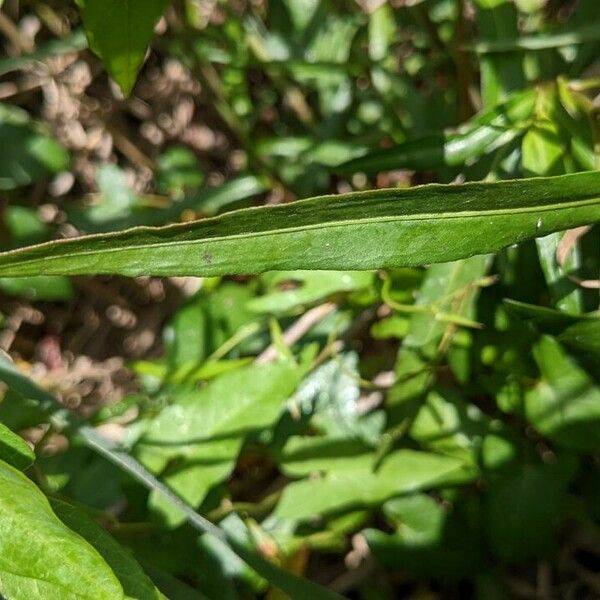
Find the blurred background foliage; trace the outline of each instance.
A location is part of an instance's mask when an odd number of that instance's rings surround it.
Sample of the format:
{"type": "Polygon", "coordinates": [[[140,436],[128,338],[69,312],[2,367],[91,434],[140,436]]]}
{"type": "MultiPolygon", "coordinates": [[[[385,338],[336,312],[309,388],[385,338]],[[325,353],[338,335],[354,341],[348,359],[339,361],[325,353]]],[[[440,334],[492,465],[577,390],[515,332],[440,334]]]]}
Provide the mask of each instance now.
{"type": "MultiPolygon", "coordinates": [[[[31,379],[131,454],[201,514],[226,529],[245,529],[247,545],[278,565],[351,598],[600,598],[600,319],[599,315],[600,231],[597,226],[555,234],[490,255],[422,268],[375,272],[278,272],[218,279],[101,277],[0,279],[0,346],[31,379]]],[[[0,247],[4,250],[55,238],[204,218],[241,207],[288,202],[306,196],[374,188],[554,175],[598,168],[600,64],[600,2],[590,0],[175,0],[158,20],[146,59],[131,95],[125,97],[87,46],[77,6],[70,1],[5,0],[0,15],[0,247]]],[[[132,572],[144,571],[168,598],[282,598],[281,594],[221,543],[200,535],[186,523],[181,511],[47,420],[47,415],[10,385],[1,392],[0,421],[34,445],[37,460],[26,473],[51,500],[57,517],[85,538],[104,535],[97,522],[134,554],[132,572]],[[87,529],[72,523],[72,504],[88,515],[87,529]]],[[[0,457],[21,468],[29,466],[28,451],[0,428],[0,457]]],[[[153,585],[126,590],[134,598],[154,598],[153,585]]],[[[118,78],[120,64],[106,64],[118,78]]]]}

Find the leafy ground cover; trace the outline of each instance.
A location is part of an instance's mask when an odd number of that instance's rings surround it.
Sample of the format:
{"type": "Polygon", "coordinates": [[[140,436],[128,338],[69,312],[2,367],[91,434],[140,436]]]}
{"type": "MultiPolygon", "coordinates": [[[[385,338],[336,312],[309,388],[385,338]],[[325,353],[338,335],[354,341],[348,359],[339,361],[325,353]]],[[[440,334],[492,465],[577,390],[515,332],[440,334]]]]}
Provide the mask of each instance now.
{"type": "Polygon", "coordinates": [[[6,0],[0,3],[0,440],[0,597],[10,600],[94,599],[397,598],[599,598],[600,592],[600,248],[599,98],[600,4],[595,0],[255,0],[130,0],[126,2],[6,0]]]}

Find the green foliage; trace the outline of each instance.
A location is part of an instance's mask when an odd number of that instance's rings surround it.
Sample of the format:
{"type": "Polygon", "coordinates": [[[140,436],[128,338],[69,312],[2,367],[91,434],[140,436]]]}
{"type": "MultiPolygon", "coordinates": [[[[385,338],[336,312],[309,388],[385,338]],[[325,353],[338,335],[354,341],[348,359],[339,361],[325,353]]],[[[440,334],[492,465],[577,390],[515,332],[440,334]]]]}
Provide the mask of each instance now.
{"type": "Polygon", "coordinates": [[[55,513],[65,525],[84,539],[97,551],[111,568],[121,584],[126,597],[138,600],[153,599],[157,600],[164,597],[157,589],[131,554],[117,542],[101,527],[90,517],[74,506],[60,500],[52,499],[51,506],[55,513]]]}
{"type": "Polygon", "coordinates": [[[0,479],[2,487],[0,502],[2,521],[0,528],[0,593],[7,598],[58,599],[78,596],[99,598],[124,598],[124,592],[119,582],[99,553],[81,537],[63,524],[53,512],[46,498],[27,477],[0,460],[0,479]]]}
{"type": "Polygon", "coordinates": [[[561,4],[542,0],[436,0],[401,3],[316,0],[209,2],[58,0],[52,3],[4,3],[0,36],[8,51],[1,60],[0,156],[0,596],[8,600],[249,598],[382,599],[410,597],[594,597],[600,532],[600,295],[600,129],[597,109],[600,4],[595,0],[561,4]]]}
{"type": "MultiPolygon", "coordinates": [[[[294,391],[305,369],[287,361],[277,364],[243,367],[222,375],[201,390],[180,388],[173,391],[177,400],[148,423],[135,451],[140,461],[156,472],[164,472],[163,480],[193,507],[198,506],[212,487],[223,480],[231,473],[245,437],[273,425],[282,410],[285,401],[294,391]],[[166,465],[177,460],[177,467],[165,470],[166,465]]],[[[158,498],[151,498],[151,505],[162,512],[171,525],[181,522],[183,515],[176,514],[158,498]]]]}
{"type": "Polygon", "coordinates": [[[119,234],[53,242],[47,245],[0,254],[0,275],[15,276],[33,275],[43,265],[46,273],[65,275],[97,273],[212,276],[235,272],[244,273],[287,268],[338,269],[365,269],[419,265],[428,262],[440,262],[498,250],[508,245],[557,230],[586,224],[600,217],[600,174],[594,172],[554,178],[445,187],[431,186],[407,190],[367,192],[305,200],[292,205],[237,212],[191,224],[172,225],[160,230],[135,229],[119,234]],[[381,240],[376,246],[366,242],[373,239],[381,240]]]}
{"type": "Polygon", "coordinates": [[[6,462],[19,469],[23,470],[30,466],[35,461],[35,456],[32,450],[22,438],[15,434],[10,429],[0,422],[0,458],[6,462]]]}
{"type": "Polygon", "coordinates": [[[168,5],[168,0],[127,0],[123,2],[112,2],[108,4],[101,0],[77,0],[91,49],[102,59],[109,73],[118,84],[125,95],[129,94],[134,86],[138,70],[142,64],[150,41],[152,37],[155,23],[168,5]]]}
{"type": "Polygon", "coordinates": [[[0,104],[0,190],[10,190],[36,181],[51,173],[67,168],[69,157],[63,148],[37,124],[33,123],[27,113],[17,107],[6,104],[0,104]]]}

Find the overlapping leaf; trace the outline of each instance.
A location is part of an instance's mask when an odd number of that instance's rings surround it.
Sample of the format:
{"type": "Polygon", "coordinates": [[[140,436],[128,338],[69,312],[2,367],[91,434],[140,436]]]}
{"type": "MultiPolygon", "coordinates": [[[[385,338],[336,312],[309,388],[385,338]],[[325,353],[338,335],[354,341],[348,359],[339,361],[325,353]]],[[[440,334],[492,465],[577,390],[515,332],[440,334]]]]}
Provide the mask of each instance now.
{"type": "Polygon", "coordinates": [[[52,511],[47,500],[40,490],[20,472],[0,460],[0,484],[2,491],[0,495],[0,595],[7,598],[27,598],[33,600],[62,600],[67,597],[96,598],[100,600],[116,600],[124,598],[124,593],[118,579],[97,551],[81,537],[63,524],[52,511]]]}

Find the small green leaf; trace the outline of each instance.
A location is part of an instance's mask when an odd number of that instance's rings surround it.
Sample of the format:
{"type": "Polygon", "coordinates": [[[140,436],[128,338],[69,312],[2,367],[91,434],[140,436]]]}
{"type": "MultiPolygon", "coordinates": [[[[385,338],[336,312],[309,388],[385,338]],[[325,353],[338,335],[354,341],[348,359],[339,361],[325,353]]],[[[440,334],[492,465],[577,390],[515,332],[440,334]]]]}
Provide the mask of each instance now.
{"type": "MultiPolygon", "coordinates": [[[[481,79],[481,93],[484,105],[489,106],[507,98],[513,91],[524,88],[523,58],[521,54],[500,54],[480,57],[481,79]]],[[[476,19],[480,34],[481,43],[493,44],[495,40],[518,37],[518,12],[516,6],[508,0],[476,0],[476,19]]]]}
{"type": "Polygon", "coordinates": [[[24,470],[30,466],[35,460],[35,454],[26,442],[19,436],[6,427],[4,424],[0,423],[0,460],[4,460],[20,470],[24,470]]]}
{"type": "Polygon", "coordinates": [[[478,571],[483,565],[481,550],[474,535],[460,517],[429,496],[421,493],[388,501],[382,508],[387,518],[395,525],[395,532],[390,535],[375,529],[368,529],[364,533],[371,550],[380,562],[391,568],[409,572],[421,578],[441,578],[445,580],[456,580],[478,571]]]}
{"type": "Polygon", "coordinates": [[[525,320],[531,320],[542,333],[558,334],[567,327],[582,320],[584,321],[593,320],[598,318],[590,315],[586,316],[582,316],[547,307],[531,304],[510,299],[504,299],[504,303],[510,312],[525,320]]]}
{"type": "Polygon", "coordinates": [[[558,340],[564,345],[575,351],[590,355],[600,362],[600,314],[597,319],[591,319],[581,320],[569,326],[558,336],[558,340]]]}
{"type": "Polygon", "coordinates": [[[600,41],[600,25],[592,23],[577,28],[567,29],[561,29],[560,33],[551,34],[547,32],[536,35],[504,35],[494,40],[487,40],[476,43],[474,47],[475,52],[482,54],[498,53],[503,54],[511,52],[521,53],[525,50],[532,51],[537,51],[600,41]]]}
{"type": "Polygon", "coordinates": [[[69,157],[66,151],[38,125],[30,120],[29,115],[22,109],[3,103],[0,107],[0,190],[9,190],[30,184],[49,174],[57,172],[67,168],[69,161],[69,157]]]}
{"type": "Polygon", "coordinates": [[[5,294],[25,298],[29,300],[47,301],[51,302],[56,301],[64,301],[72,299],[74,294],[71,282],[67,277],[41,275],[24,278],[0,278],[0,288],[5,294]]]}
{"type": "Polygon", "coordinates": [[[254,298],[246,304],[251,311],[272,313],[284,312],[305,305],[310,304],[338,292],[349,292],[368,287],[373,282],[373,273],[366,272],[322,271],[277,271],[279,272],[265,274],[262,278],[267,287],[266,294],[254,298]],[[285,282],[291,283],[290,289],[280,289],[285,282]]]}
{"type": "Polygon", "coordinates": [[[341,455],[340,468],[327,469],[326,463],[336,464],[336,456],[328,455],[322,467],[327,471],[322,477],[306,479],[289,484],[285,489],[274,513],[277,517],[300,521],[349,508],[376,505],[396,495],[467,479],[473,475],[461,460],[426,452],[407,450],[399,450],[386,457],[378,469],[374,470],[375,455],[367,454],[355,456],[341,455]]]}
{"type": "Polygon", "coordinates": [[[480,461],[481,444],[489,426],[488,420],[482,412],[474,405],[468,403],[457,394],[446,390],[438,389],[430,392],[419,410],[409,431],[409,435],[423,448],[458,458],[476,467],[480,461]]]}
{"type": "Polygon", "coordinates": [[[91,49],[101,58],[111,76],[119,85],[125,96],[130,93],[135,83],[137,73],[144,60],[148,44],[152,38],[155,23],[167,6],[170,0],[113,0],[108,2],[104,0],[77,0],[91,49]]]}
{"type": "Polygon", "coordinates": [[[501,144],[505,144],[517,134],[533,111],[536,95],[535,90],[527,90],[516,94],[507,102],[483,111],[464,124],[457,130],[446,131],[443,135],[435,134],[407,141],[389,148],[376,150],[339,165],[334,170],[342,174],[347,173],[363,172],[373,174],[383,171],[397,169],[432,170],[446,166],[463,167],[465,162],[475,160],[497,148],[501,144]]]}
{"type": "Polygon", "coordinates": [[[525,398],[525,410],[527,418],[540,433],[570,448],[588,451],[598,451],[600,447],[600,388],[584,370],[571,360],[557,341],[549,336],[542,336],[534,346],[533,353],[541,373],[541,379],[534,387],[527,391],[525,398]]]}

